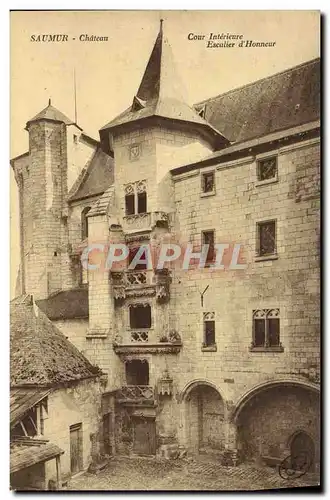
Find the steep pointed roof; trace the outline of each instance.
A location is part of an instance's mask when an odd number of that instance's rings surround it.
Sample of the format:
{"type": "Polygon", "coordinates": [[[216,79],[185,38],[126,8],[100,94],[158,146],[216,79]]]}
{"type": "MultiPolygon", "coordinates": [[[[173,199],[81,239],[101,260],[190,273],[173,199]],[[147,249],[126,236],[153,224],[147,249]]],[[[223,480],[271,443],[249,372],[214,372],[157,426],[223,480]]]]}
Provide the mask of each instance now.
{"type": "Polygon", "coordinates": [[[70,202],[98,195],[104,193],[109,186],[112,185],[114,177],[114,158],[103,152],[101,148],[97,148],[90,160],[89,160],[72,187],[68,195],[68,201],[70,202]]]}
{"type": "Polygon", "coordinates": [[[10,314],[10,381],[12,386],[32,386],[53,387],[88,378],[100,376],[101,372],[99,368],[92,365],[83,355],[46,316],[36,305],[30,295],[25,295],[11,301],[10,314]]]}
{"type": "Polygon", "coordinates": [[[186,103],[185,92],[176,71],[171,47],[168,41],[164,36],[161,22],[160,30],[157,37],[143,76],[136,95],[133,97],[131,106],[109,123],[100,129],[101,131],[111,129],[148,118],[155,117],[183,122],[187,122],[196,126],[197,128],[202,129],[220,142],[227,144],[227,140],[218,130],[203,119],[197,111],[186,103]]]}
{"type": "Polygon", "coordinates": [[[29,125],[29,124],[36,121],[44,120],[49,121],[62,122],[66,124],[67,125],[73,124],[75,123],[71,120],[65,115],[51,104],[51,100],[49,98],[49,101],[48,106],[41,111],[31,119],[27,122],[27,129],[29,125]]]}

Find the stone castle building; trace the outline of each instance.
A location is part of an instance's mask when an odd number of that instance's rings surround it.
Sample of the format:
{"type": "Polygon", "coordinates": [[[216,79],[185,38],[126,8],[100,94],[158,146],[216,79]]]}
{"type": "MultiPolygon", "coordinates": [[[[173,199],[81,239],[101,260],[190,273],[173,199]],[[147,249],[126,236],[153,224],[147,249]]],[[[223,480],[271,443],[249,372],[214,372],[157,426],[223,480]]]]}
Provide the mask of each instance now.
{"type": "Polygon", "coordinates": [[[320,188],[320,60],[316,59],[189,107],[184,101],[176,75],[170,46],[161,28],[139,87],[126,110],[100,129],[100,141],[93,140],[51,104],[27,122],[29,151],[11,161],[19,188],[21,252],[21,293],[32,294],[38,306],[87,358],[107,374],[102,406],[109,417],[104,437],[109,453],[132,453],[172,457],[183,451],[220,454],[224,463],[255,459],[275,462],[288,454],[308,450],[316,465],[319,460],[319,365],[320,361],[319,274],[320,241],[319,218],[320,188]],[[202,243],[209,245],[204,269],[192,261],[188,270],[171,261],[162,269],[142,262],[133,270],[127,268],[141,247],[155,249],[168,240],[200,251],[202,243]],[[105,269],[102,251],[92,252],[103,264],[87,271],[80,258],[87,245],[125,244],[130,248],[127,260],[115,268],[105,269]],[[216,244],[228,245],[224,253],[224,269],[213,268],[216,244]]]}

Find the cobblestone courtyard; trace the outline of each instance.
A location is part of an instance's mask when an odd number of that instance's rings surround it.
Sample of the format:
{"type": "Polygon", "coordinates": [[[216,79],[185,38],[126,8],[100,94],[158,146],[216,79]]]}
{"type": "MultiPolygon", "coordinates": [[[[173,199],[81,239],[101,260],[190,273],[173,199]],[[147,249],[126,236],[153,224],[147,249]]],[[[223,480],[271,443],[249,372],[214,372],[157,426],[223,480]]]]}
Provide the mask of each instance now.
{"type": "Polygon", "coordinates": [[[85,473],[72,479],[68,485],[67,490],[112,490],[116,491],[125,490],[194,490],[198,491],[209,490],[217,491],[224,490],[255,490],[281,488],[309,486],[315,486],[319,484],[318,475],[309,473],[298,479],[285,480],[280,477],[276,469],[266,468],[260,468],[250,465],[242,465],[238,467],[223,467],[214,462],[203,459],[193,460],[163,461],[152,459],[116,457],[112,459],[107,467],[97,475],[85,473]]]}

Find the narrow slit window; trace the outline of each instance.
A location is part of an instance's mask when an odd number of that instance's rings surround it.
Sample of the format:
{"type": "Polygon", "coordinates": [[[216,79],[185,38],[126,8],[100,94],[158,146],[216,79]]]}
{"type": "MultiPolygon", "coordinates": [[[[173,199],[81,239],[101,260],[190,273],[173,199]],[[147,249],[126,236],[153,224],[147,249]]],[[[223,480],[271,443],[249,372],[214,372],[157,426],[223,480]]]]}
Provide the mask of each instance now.
{"type": "Polygon", "coordinates": [[[82,210],[81,217],[81,236],[82,240],[86,240],[84,239],[88,238],[88,219],[87,215],[91,208],[92,207],[86,207],[82,210]]]}
{"type": "Polygon", "coordinates": [[[208,251],[206,259],[206,263],[209,264],[213,262],[214,260],[215,252],[214,243],[215,239],[213,230],[209,231],[204,231],[202,234],[202,241],[203,245],[208,245],[208,251]]]}
{"type": "Polygon", "coordinates": [[[204,347],[215,346],[216,342],[215,335],[215,314],[213,313],[204,313],[204,338],[203,345],[204,347]]]}

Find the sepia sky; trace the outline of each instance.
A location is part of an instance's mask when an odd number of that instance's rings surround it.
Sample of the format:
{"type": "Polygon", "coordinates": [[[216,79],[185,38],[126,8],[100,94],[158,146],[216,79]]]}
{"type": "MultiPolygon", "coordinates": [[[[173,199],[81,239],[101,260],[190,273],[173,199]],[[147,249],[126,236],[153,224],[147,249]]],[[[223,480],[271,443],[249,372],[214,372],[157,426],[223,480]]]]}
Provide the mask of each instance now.
{"type": "Polygon", "coordinates": [[[53,105],[73,119],[74,115],[73,72],[76,67],[78,122],[86,132],[97,138],[99,128],[130,105],[133,96],[137,89],[159,28],[159,19],[164,18],[164,31],[172,46],[176,64],[187,91],[191,104],[314,58],[319,55],[319,15],[317,11],[116,11],[30,12],[11,12],[11,152],[13,157],[28,149],[28,134],[24,129],[26,121],[46,106],[51,96],[53,105]],[[259,41],[276,41],[275,48],[206,48],[204,41],[189,41],[187,37],[190,32],[197,34],[222,33],[243,34],[244,39],[259,41]],[[66,42],[30,42],[31,34],[64,33],[77,39],[66,42]],[[109,36],[109,42],[79,42],[79,34],[109,36]]]}
{"type": "MultiPolygon", "coordinates": [[[[24,129],[26,122],[46,106],[50,96],[54,106],[74,120],[73,70],[76,70],[77,105],[78,123],[86,133],[97,139],[99,129],[130,105],[138,87],[159,29],[159,19],[164,18],[164,32],[171,45],[180,79],[184,82],[189,104],[194,103],[283,70],[319,56],[319,11],[90,11],[18,11],[11,14],[11,158],[28,150],[28,134],[24,129]],[[276,42],[275,48],[206,48],[206,41],[188,41],[188,33],[204,34],[207,40],[210,32],[221,33],[242,34],[245,40],[276,42]],[[69,42],[30,42],[31,34],[69,34],[69,42]],[[110,37],[108,42],[82,42],[78,40],[81,34],[110,37]]],[[[12,295],[18,262],[17,252],[18,234],[17,194],[14,180],[11,174],[11,226],[12,274],[11,283],[12,295]]]]}

